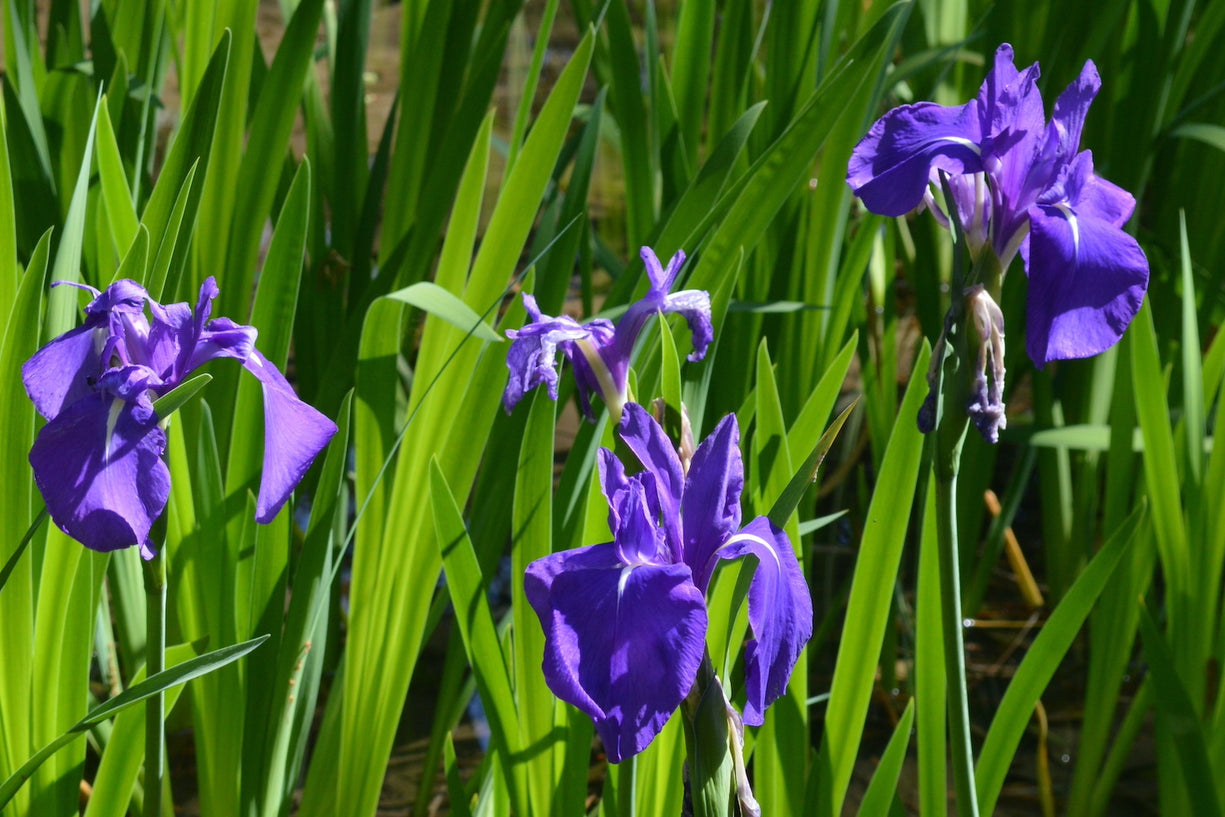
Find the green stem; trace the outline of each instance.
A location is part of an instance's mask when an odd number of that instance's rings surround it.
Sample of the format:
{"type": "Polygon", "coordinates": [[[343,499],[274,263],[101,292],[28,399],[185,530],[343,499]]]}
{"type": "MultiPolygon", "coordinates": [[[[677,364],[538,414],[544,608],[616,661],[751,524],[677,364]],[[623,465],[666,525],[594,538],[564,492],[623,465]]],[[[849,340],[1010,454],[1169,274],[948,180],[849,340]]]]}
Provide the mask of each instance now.
{"type": "MultiPolygon", "coordinates": [[[[146,677],[150,678],[165,669],[166,566],[164,551],[165,536],[154,535],[153,540],[160,547],[153,559],[145,563],[147,641],[146,646],[146,677]]],[[[163,745],[164,705],[164,693],[158,692],[146,700],[146,724],[144,798],[144,817],[160,817],[162,783],[165,769],[163,745]]],[[[154,527],[156,533],[164,532],[165,522],[160,520],[154,527]]]]}
{"type": "Polygon", "coordinates": [[[965,666],[957,526],[956,483],[961,450],[968,424],[964,416],[954,419],[946,414],[939,426],[936,450],[937,528],[942,606],[942,624],[947,682],[950,737],[958,814],[962,817],[978,817],[978,806],[975,788],[973,752],[971,738],[965,666]]]}
{"type": "Polygon", "coordinates": [[[735,790],[726,699],[708,654],[705,654],[693,686],[681,706],[686,747],[690,794],[692,801],[694,817],[725,817],[734,813],[732,803],[735,790]]]}

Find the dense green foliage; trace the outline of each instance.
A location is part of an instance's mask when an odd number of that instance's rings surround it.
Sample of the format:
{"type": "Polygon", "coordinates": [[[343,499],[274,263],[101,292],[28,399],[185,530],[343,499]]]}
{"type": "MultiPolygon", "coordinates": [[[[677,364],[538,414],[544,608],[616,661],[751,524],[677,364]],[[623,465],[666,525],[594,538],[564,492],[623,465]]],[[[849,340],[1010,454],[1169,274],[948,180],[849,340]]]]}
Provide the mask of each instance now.
{"type": "MultiPolygon", "coordinates": [[[[0,809],[15,815],[74,815],[87,778],[90,817],[143,809],[144,715],[137,706],[108,721],[88,713],[144,679],[146,599],[137,551],[90,552],[47,523],[26,457],[41,421],[21,388],[20,366],[39,346],[78,323],[79,291],[49,283],[137,279],[160,301],[190,301],[208,274],[221,285],[216,313],[259,328],[258,346],[340,430],[287,508],[268,526],[252,523],[263,429],[257,386],[224,367],[171,417],[167,457],[174,485],[166,516],[168,684],[168,721],[192,736],[202,815],[374,815],[403,710],[428,713],[432,730],[415,814],[425,814],[437,770],[444,769],[453,814],[680,814],[684,741],[676,718],[640,756],[608,770],[591,798],[592,723],[553,697],[540,671],[545,638],[523,595],[522,570],[534,557],[610,538],[594,471],[597,447],[613,443],[607,416],[580,426],[555,474],[557,426],[572,430],[573,379],[564,375],[558,403],[537,392],[509,415],[501,410],[508,330],[525,321],[519,290],[533,292],[546,314],[612,312],[646,290],[638,246],[689,253],[683,286],[710,291],[716,340],[702,363],[683,363],[689,336],[678,319],[650,324],[634,362],[635,395],[686,405],[698,438],[733,411],[744,434],[746,518],[799,502],[784,521],[813,589],[818,633],[764,725],[745,737],[757,798],[768,816],[845,814],[854,771],[875,768],[859,813],[947,812],[946,683],[931,446],[914,424],[946,306],[953,247],[929,216],[888,220],[862,212],[843,181],[852,147],[885,108],[920,99],[955,104],[974,96],[996,44],[1010,41],[1022,66],[1040,60],[1047,103],[1093,58],[1104,83],[1083,135],[1099,174],[1134,193],[1139,205],[1130,225],[1152,264],[1148,302],[1119,345],[1100,357],[1035,368],[1024,354],[1025,275],[1018,260],[1004,281],[1010,420],[999,446],[966,439],[957,496],[965,616],[1015,604],[992,578],[1013,522],[1047,594],[1019,665],[990,702],[970,700],[978,807],[992,814],[1010,773],[1031,776],[1055,813],[1104,815],[1137,735],[1151,726],[1158,757],[1152,779],[1161,814],[1219,814],[1225,799],[1225,448],[1211,445],[1225,374],[1225,233],[1218,224],[1225,201],[1225,3],[1172,0],[1070,4],[934,0],[872,2],[401,0],[398,85],[387,121],[369,121],[365,84],[374,0],[279,0],[286,25],[272,52],[257,34],[258,1],[100,0],[91,4],[5,0],[0,161],[0,669],[0,782],[49,745],[59,746],[0,809]],[[1059,693],[1080,714],[1066,747],[1072,770],[1050,783],[1042,695],[1068,654],[1085,677],[1059,693]],[[478,690],[492,735],[476,773],[460,777],[451,734],[478,690]],[[801,498],[792,483],[840,411],[856,401],[817,477],[801,498]],[[917,794],[903,800],[898,783],[906,756],[917,757],[917,794]],[[993,521],[981,499],[987,485],[1003,498],[1004,514],[993,521]],[[879,699],[903,695],[888,732],[879,699]],[[488,597],[505,556],[511,589],[488,597]]],[[[708,646],[718,674],[737,689],[746,621],[740,564],[724,567],[711,589],[708,646]]],[[[166,781],[162,814],[176,802],[166,781]]]]}

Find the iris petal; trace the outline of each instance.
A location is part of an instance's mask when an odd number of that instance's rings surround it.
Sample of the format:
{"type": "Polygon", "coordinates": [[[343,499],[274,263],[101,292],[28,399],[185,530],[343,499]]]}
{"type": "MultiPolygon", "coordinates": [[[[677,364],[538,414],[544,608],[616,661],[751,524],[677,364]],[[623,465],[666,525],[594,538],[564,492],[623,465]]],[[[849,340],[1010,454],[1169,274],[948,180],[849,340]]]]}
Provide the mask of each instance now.
{"type": "Polygon", "coordinates": [[[626,566],[618,559],[616,545],[603,544],[555,554],[533,562],[525,573],[526,596],[545,627],[546,641],[543,669],[548,685],[558,697],[576,706],[593,719],[610,761],[616,763],[643,750],[659,732],[693,685],[703,654],[707,621],[704,599],[692,582],[689,568],[683,564],[626,566]]]}
{"type": "Polygon", "coordinates": [[[887,216],[900,216],[914,209],[921,203],[932,168],[938,168],[955,175],[983,171],[978,144],[982,136],[979,118],[979,104],[976,99],[961,106],[947,107],[925,102],[893,109],[877,121],[854,149],[848,167],[847,182],[871,212],[887,216]]]}
{"type": "Polygon", "coordinates": [[[766,708],[784,692],[789,678],[802,650],[812,634],[812,605],[804,575],[785,533],[772,525],[766,517],[757,517],[724,544],[718,552],[720,558],[733,559],[751,555],[759,560],[749,588],[749,623],[754,636],[745,646],[745,697],[744,722],[751,725],[762,725],[766,708]]]}
{"type": "Polygon", "coordinates": [[[1043,205],[1031,208],[1027,265],[1029,281],[1026,321],[1026,346],[1028,354],[1039,368],[1051,360],[1089,357],[1098,354],[1116,343],[1140,308],[1148,282],[1148,261],[1134,238],[1106,220],[1080,214],[1065,207],[1043,205]]]}
{"type": "Polygon", "coordinates": [[[265,434],[264,443],[263,472],[256,507],[256,522],[269,523],[284,504],[315,458],[337,431],[337,426],[319,411],[299,399],[284,376],[259,351],[253,351],[243,365],[259,379],[263,393],[265,434]]]}
{"type": "Polygon", "coordinates": [[[139,403],[122,402],[100,393],[77,400],[65,408],[40,431],[28,458],[52,519],[63,531],[93,550],[109,551],[141,544],[142,554],[152,556],[148,536],[153,522],[162,512],[169,496],[169,472],[161,457],[167,441],[147,400],[139,403]]]}
{"type": "Polygon", "coordinates": [[[101,354],[106,338],[105,324],[93,320],[56,338],[38,350],[22,367],[22,380],[28,395],[41,415],[52,420],[67,406],[93,393],[92,383],[103,373],[101,354]]]}
{"type": "Polygon", "coordinates": [[[682,529],[684,533],[684,558],[693,571],[695,584],[705,592],[714,567],[716,550],[740,527],[741,517],[740,499],[744,484],[742,457],[739,447],[739,433],[735,415],[727,415],[699,445],[691,462],[684,489],[682,511],[682,529]]]}
{"type": "Polygon", "coordinates": [[[692,362],[700,361],[705,355],[707,348],[713,339],[713,333],[710,298],[707,292],[700,290],[685,290],[665,296],[661,309],[665,314],[677,313],[684,317],[690,329],[694,351],[686,358],[692,362]]]}
{"type": "Polygon", "coordinates": [[[673,551],[675,561],[680,561],[683,548],[680,527],[680,507],[685,478],[676,450],[659,425],[641,405],[630,403],[625,406],[620,425],[620,436],[644,467],[652,472],[657,483],[662,515],[668,543],[673,551]]]}
{"type": "Polygon", "coordinates": [[[531,321],[519,330],[509,330],[506,335],[513,340],[507,355],[507,365],[510,370],[510,376],[503,398],[504,409],[509,413],[529,390],[543,383],[547,387],[551,398],[556,399],[558,385],[557,352],[562,351],[571,356],[572,350],[562,345],[592,338],[592,330],[565,316],[554,318],[542,314],[537,307],[534,297],[525,293],[523,299],[531,321]]]}

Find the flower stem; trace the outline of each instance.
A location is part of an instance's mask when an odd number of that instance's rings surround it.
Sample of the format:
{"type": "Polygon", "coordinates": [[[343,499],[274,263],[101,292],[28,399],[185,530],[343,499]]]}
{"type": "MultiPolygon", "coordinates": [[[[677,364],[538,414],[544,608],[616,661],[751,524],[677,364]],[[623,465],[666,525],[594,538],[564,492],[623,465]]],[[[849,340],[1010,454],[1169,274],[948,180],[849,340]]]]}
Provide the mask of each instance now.
{"type": "Polygon", "coordinates": [[[709,657],[705,655],[692,689],[681,706],[687,755],[689,793],[694,817],[727,817],[732,814],[733,784],[733,763],[729,740],[729,727],[726,699],[709,657]]]}
{"type": "Polygon", "coordinates": [[[947,679],[949,728],[958,816],[963,817],[978,817],[978,811],[966,681],[957,522],[956,485],[961,450],[968,424],[964,416],[956,417],[946,414],[940,423],[936,448],[936,493],[938,547],[942,608],[942,625],[947,679]]]}
{"type": "MultiPolygon", "coordinates": [[[[145,563],[146,615],[147,634],[146,653],[146,677],[151,677],[165,669],[166,567],[164,551],[164,536],[155,535],[154,540],[160,547],[151,560],[145,563]]],[[[162,784],[165,768],[163,745],[164,703],[163,693],[159,692],[146,700],[146,724],[144,798],[144,817],[158,817],[160,812],[162,784]]],[[[159,520],[154,529],[156,533],[164,532],[165,522],[159,520]]]]}

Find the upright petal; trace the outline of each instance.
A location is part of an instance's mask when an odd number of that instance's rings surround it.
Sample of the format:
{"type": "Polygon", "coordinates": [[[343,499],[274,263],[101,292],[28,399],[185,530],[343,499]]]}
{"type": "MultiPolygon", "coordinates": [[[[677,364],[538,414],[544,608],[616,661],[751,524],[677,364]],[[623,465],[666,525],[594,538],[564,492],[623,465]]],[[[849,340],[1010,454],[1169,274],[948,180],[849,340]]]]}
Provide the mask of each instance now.
{"type": "Polygon", "coordinates": [[[669,563],[673,561],[672,554],[665,543],[664,531],[659,526],[660,509],[657,489],[654,477],[648,470],[629,478],[625,488],[615,494],[611,501],[610,520],[620,560],[628,565],[669,563]]]}
{"type": "Polygon", "coordinates": [[[1134,238],[1106,221],[1080,215],[1066,207],[1042,205],[1030,209],[1030,230],[1027,265],[1029,280],[1026,320],[1026,350],[1038,368],[1051,360],[1090,357],[1104,351],[1118,341],[1140,308],[1148,282],[1148,262],[1134,238]]]}
{"type": "Polygon", "coordinates": [[[978,96],[980,118],[983,136],[981,144],[985,166],[993,170],[995,161],[1027,138],[1035,141],[1040,138],[1045,121],[1044,105],[1037,86],[1041,71],[1036,63],[1021,71],[1017,70],[1013,61],[1013,52],[1010,44],[1002,44],[996,49],[993,67],[985,79],[978,96]]]}
{"type": "Polygon", "coordinates": [[[337,426],[319,411],[299,399],[284,376],[259,351],[253,351],[243,365],[259,379],[263,393],[265,430],[263,468],[256,509],[256,522],[267,523],[273,519],[307,471],[315,458],[337,432],[337,426]]]}
{"type": "Polygon", "coordinates": [[[939,168],[955,175],[983,171],[979,145],[982,135],[978,100],[973,100],[961,106],[947,107],[925,102],[895,108],[876,121],[854,149],[848,167],[847,182],[869,211],[884,216],[900,216],[916,208],[922,202],[932,168],[939,168]]]}
{"type": "Polygon", "coordinates": [[[677,452],[663,430],[643,407],[635,403],[628,403],[624,409],[619,429],[621,438],[635,455],[644,467],[653,474],[658,488],[663,525],[675,561],[682,561],[683,545],[681,540],[680,519],[681,496],[684,489],[684,475],[677,452]]]}
{"type": "Polygon", "coordinates": [[[701,360],[712,337],[709,295],[703,291],[689,290],[670,295],[669,291],[686,259],[685,253],[678,250],[671,259],[666,269],[662,268],[653,250],[644,246],[640,252],[648,275],[649,287],[645,296],[630,305],[617,323],[611,343],[601,347],[601,353],[617,382],[624,383],[635,343],[645,326],[658,312],[682,314],[686,319],[694,336],[695,351],[689,357],[692,361],[701,360]]]}
{"type": "Polygon", "coordinates": [[[554,554],[529,564],[525,578],[526,595],[547,634],[543,670],[551,691],[592,718],[611,762],[617,763],[643,750],[660,731],[692,686],[704,652],[707,621],[704,599],[693,584],[687,565],[625,565],[618,559],[615,545],[605,544],[554,554]]]}
{"type": "Polygon", "coordinates": [[[696,587],[705,592],[717,560],[717,551],[741,525],[740,499],[744,484],[743,466],[739,443],[739,432],[735,415],[729,413],[697,448],[686,478],[681,508],[684,539],[684,559],[693,571],[696,587]]]}
{"type": "Polygon", "coordinates": [[[645,246],[640,249],[640,254],[647,272],[651,290],[661,294],[666,294],[671,288],[686,259],[686,255],[683,250],[678,250],[670,260],[667,269],[663,269],[653,249],[645,246]]]}
{"type": "Polygon", "coordinates": [[[1077,155],[1081,135],[1088,110],[1101,87],[1101,79],[1092,60],[1086,62],[1079,77],[1064,90],[1056,101],[1051,120],[1047,126],[1041,156],[1038,162],[1049,164],[1053,170],[1044,172],[1035,167],[1035,171],[1048,178],[1052,178],[1077,155]]]}
{"type": "Polygon", "coordinates": [[[613,503],[613,497],[627,486],[627,479],[624,466],[612,450],[601,447],[597,453],[597,467],[601,489],[604,496],[610,506],[609,529],[614,531],[617,525],[613,503]]]}
{"type": "Polygon", "coordinates": [[[28,395],[41,415],[48,419],[54,419],[65,407],[94,392],[94,385],[103,371],[102,354],[107,338],[105,323],[94,320],[61,335],[39,349],[22,367],[22,381],[28,395]]]}
{"type": "Polygon", "coordinates": [[[153,522],[162,512],[168,499],[170,483],[169,472],[162,458],[167,440],[147,400],[129,403],[100,393],[85,397],[67,406],[39,432],[28,458],[52,519],[66,533],[93,550],[110,551],[135,545],[142,545],[142,555],[152,556],[148,535],[153,522]]]}
{"type": "Polygon", "coordinates": [[[804,646],[812,635],[812,606],[807,584],[786,534],[771,524],[766,517],[758,517],[722,546],[718,553],[719,558],[731,559],[753,555],[759,561],[749,588],[749,622],[754,638],[745,645],[745,699],[744,722],[751,725],[762,725],[766,708],[784,692],[791,673],[804,646]]]}

